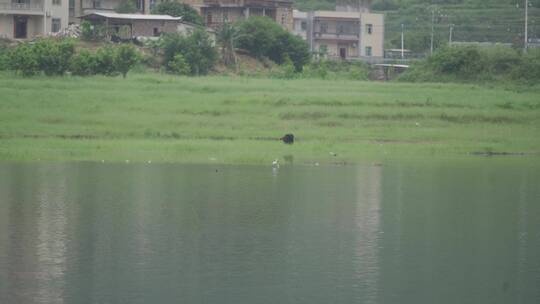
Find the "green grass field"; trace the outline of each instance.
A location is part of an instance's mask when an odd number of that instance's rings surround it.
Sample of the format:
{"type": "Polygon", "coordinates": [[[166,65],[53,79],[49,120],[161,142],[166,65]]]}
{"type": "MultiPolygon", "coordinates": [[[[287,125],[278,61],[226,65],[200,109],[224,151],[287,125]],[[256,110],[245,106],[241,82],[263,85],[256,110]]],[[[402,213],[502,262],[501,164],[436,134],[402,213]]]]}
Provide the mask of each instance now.
{"type": "Polygon", "coordinates": [[[356,163],[408,159],[475,158],[469,152],[523,152],[529,158],[537,160],[540,150],[540,89],[528,89],[522,92],[472,85],[442,84],[413,84],[341,81],[255,79],[226,77],[183,78],[156,74],[130,74],[127,79],[102,77],[79,78],[75,77],[54,78],[38,77],[26,79],[0,73],[0,160],[56,160],[137,161],[201,163],[269,163],[275,158],[302,163],[356,163]],[[286,133],[294,133],[298,141],[293,145],[285,145],[277,139],[286,133]]]}

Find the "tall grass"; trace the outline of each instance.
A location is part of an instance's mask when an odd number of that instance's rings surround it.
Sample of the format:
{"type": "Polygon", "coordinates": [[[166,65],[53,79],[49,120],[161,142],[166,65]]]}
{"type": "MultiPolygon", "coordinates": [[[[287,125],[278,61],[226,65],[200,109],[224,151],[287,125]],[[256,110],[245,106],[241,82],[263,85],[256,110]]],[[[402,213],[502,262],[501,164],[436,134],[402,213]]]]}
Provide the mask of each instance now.
{"type": "Polygon", "coordinates": [[[277,157],[293,156],[296,162],[317,162],[356,161],[408,157],[420,158],[466,156],[469,152],[488,151],[538,153],[540,149],[540,90],[532,88],[521,92],[472,85],[387,83],[296,79],[255,79],[240,77],[207,77],[189,78],[155,74],[136,74],[125,80],[118,77],[37,77],[26,79],[0,73],[0,159],[103,160],[136,160],[239,163],[264,163],[277,157]],[[277,138],[292,132],[298,139],[293,146],[281,144],[277,138]]]}

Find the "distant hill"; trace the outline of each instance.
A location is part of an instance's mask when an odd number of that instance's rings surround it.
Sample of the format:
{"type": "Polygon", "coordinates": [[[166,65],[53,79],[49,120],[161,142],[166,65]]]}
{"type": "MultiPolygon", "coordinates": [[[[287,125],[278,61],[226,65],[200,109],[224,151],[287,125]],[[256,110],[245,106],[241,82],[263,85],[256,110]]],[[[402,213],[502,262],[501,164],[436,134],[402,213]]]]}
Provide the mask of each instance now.
{"type": "MultiPolygon", "coordinates": [[[[430,48],[431,18],[431,11],[435,11],[435,47],[448,43],[450,28],[453,23],[453,41],[467,41],[512,43],[515,47],[521,47],[523,43],[524,21],[524,0],[373,0],[372,11],[385,13],[385,43],[387,48],[400,48],[401,23],[405,28],[405,48],[418,52],[424,52],[430,48]]],[[[529,38],[540,38],[540,0],[529,0],[529,38]]],[[[301,10],[307,10],[326,9],[331,10],[335,8],[335,0],[295,0],[295,7],[301,10]]]]}

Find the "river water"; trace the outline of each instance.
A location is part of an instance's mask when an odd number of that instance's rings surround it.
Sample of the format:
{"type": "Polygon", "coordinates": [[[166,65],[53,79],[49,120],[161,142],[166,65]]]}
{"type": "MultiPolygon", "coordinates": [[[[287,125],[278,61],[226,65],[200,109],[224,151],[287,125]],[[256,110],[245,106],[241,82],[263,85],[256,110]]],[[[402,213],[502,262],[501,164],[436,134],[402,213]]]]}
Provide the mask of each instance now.
{"type": "Polygon", "coordinates": [[[268,166],[230,166],[151,164],[46,163],[0,163],[0,303],[270,303],[411,303],[540,303],[540,172],[537,166],[483,160],[478,162],[414,164],[391,164],[380,166],[283,166],[275,172],[268,166]]]}

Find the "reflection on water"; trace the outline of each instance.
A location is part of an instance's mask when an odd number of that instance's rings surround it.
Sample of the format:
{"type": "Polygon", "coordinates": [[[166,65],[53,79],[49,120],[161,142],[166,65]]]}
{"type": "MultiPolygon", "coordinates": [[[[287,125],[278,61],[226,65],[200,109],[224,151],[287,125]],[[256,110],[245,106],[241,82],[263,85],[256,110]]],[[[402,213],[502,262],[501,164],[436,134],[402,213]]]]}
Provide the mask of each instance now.
{"type": "Polygon", "coordinates": [[[376,303],[540,303],[540,189],[540,172],[529,167],[480,164],[466,166],[438,164],[424,167],[400,165],[377,167],[326,167],[282,166],[275,172],[269,167],[245,166],[201,166],[73,163],[69,164],[0,164],[0,303],[376,303]]]}

